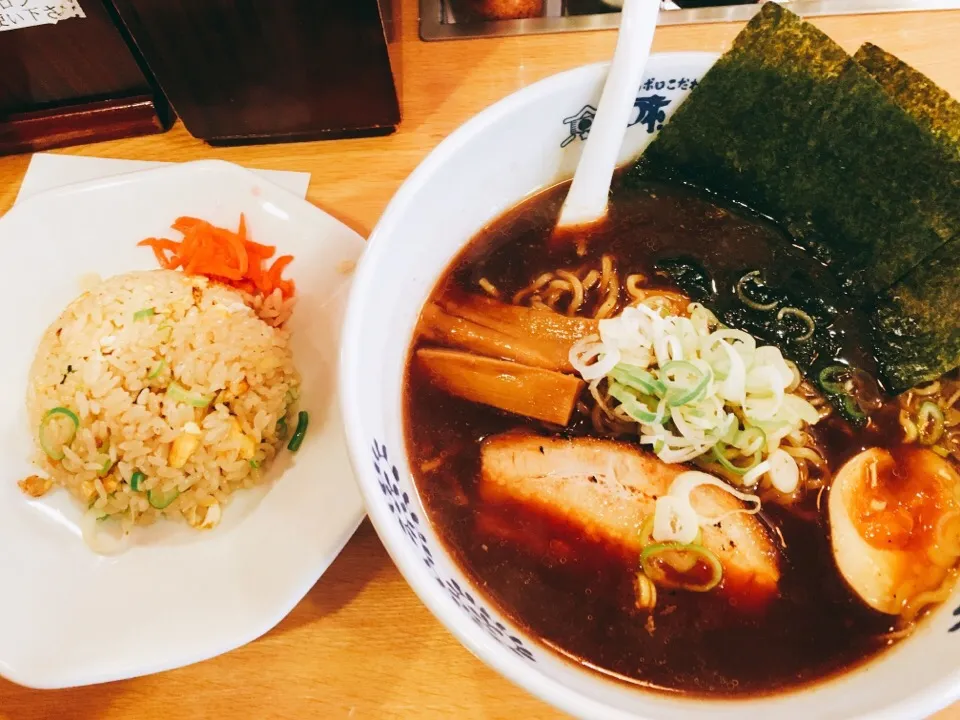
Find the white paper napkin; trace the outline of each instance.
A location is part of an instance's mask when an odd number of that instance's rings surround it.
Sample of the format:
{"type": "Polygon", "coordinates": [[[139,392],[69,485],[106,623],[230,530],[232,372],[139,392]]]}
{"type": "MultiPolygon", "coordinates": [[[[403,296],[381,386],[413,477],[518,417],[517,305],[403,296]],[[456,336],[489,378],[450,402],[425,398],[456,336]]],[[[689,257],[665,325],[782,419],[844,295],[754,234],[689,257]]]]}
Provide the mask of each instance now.
{"type": "MultiPolygon", "coordinates": [[[[171,163],[151,161],[140,161],[53,154],[45,153],[38,153],[33,155],[21,185],[16,202],[38,193],[65,185],[163,166],[171,163]]],[[[251,169],[256,173],[300,197],[305,198],[310,179],[310,173],[251,169]]]]}

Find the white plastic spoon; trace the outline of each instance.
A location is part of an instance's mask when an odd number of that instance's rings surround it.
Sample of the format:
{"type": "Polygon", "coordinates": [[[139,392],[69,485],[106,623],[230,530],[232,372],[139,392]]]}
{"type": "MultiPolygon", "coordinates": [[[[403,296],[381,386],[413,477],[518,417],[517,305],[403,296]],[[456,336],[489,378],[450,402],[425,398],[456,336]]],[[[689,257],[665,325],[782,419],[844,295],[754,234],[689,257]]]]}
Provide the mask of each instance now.
{"type": "Polygon", "coordinates": [[[659,10],[659,0],[624,0],[621,21],[616,48],[596,113],[570,188],[562,207],[556,230],[563,230],[596,222],[606,216],[609,191],[618,156],[636,96],[649,55],[659,10]]]}

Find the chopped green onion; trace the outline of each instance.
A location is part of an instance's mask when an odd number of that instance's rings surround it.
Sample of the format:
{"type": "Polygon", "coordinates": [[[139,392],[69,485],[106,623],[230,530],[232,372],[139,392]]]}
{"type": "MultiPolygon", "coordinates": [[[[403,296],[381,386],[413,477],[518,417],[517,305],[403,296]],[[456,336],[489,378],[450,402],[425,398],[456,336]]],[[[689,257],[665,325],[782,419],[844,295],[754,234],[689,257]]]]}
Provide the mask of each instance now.
{"type": "Polygon", "coordinates": [[[721,442],[715,445],[712,449],[713,456],[720,465],[727,470],[737,475],[743,475],[750,470],[757,466],[762,461],[762,453],[758,449],[753,455],[749,465],[743,466],[734,464],[725,454],[726,444],[721,442]]]}
{"type": "Polygon", "coordinates": [[[153,507],[161,510],[167,507],[181,494],[177,488],[167,491],[161,491],[157,489],[152,489],[148,491],[147,496],[149,504],[153,507]]]}
{"type": "Polygon", "coordinates": [[[109,453],[110,447],[109,437],[100,449],[105,458],[101,467],[97,472],[99,477],[105,477],[113,466],[114,462],[111,458],[109,453]]]}
{"type": "Polygon", "coordinates": [[[161,359],[155,368],[148,374],[147,379],[153,379],[157,377],[162,371],[165,367],[166,363],[165,359],[161,359]]]}
{"type": "Polygon", "coordinates": [[[666,363],[660,370],[661,379],[667,389],[667,404],[671,407],[677,407],[699,401],[704,395],[711,378],[710,374],[705,372],[689,362],[680,360],[666,363]],[[681,379],[685,374],[686,378],[681,379]]]}
{"type": "Polygon", "coordinates": [[[290,441],[287,446],[287,449],[292,452],[297,452],[301,447],[309,422],[309,413],[301,410],[298,414],[298,420],[296,428],[290,441]]]}
{"type": "Polygon", "coordinates": [[[844,365],[831,365],[820,371],[819,378],[819,383],[824,392],[831,394],[844,394],[848,393],[847,384],[852,374],[852,368],[844,365]]]}
{"type": "Polygon", "coordinates": [[[108,456],[107,456],[100,470],[98,470],[98,475],[101,477],[105,477],[113,466],[115,462],[108,456]]]}
{"type": "Polygon", "coordinates": [[[847,418],[856,422],[864,420],[866,416],[856,399],[851,395],[847,395],[843,397],[842,406],[843,413],[847,418]]]}
{"type": "MultiPolygon", "coordinates": [[[[646,403],[628,388],[614,381],[610,383],[608,391],[610,395],[620,402],[624,411],[637,422],[642,423],[655,424],[663,422],[665,418],[665,402],[658,403],[656,411],[652,411],[646,403]]],[[[652,397],[653,402],[657,400],[652,397]]]]}
{"type": "Polygon", "coordinates": [[[146,478],[145,474],[139,471],[135,471],[132,475],[130,483],[131,490],[136,492],[140,490],[140,485],[146,478]]]}
{"type": "Polygon", "coordinates": [[[167,389],[167,395],[172,399],[179,402],[183,402],[194,407],[202,408],[209,406],[214,399],[215,395],[204,396],[197,393],[190,392],[174,380],[167,389]]]}
{"type": "Polygon", "coordinates": [[[786,315],[790,315],[798,318],[806,325],[807,329],[804,333],[793,339],[800,342],[808,340],[813,337],[816,327],[815,322],[809,314],[797,308],[791,307],[783,307],[777,314],[777,320],[782,321],[786,315]]]}
{"type": "Polygon", "coordinates": [[[705,396],[706,387],[710,380],[709,376],[705,374],[695,387],[692,388],[687,392],[668,398],[667,403],[672,407],[679,407],[691,403],[697,402],[705,396]]]}
{"type": "Polygon", "coordinates": [[[173,332],[173,326],[167,323],[163,323],[157,327],[157,333],[165,333],[166,337],[161,339],[168,342],[171,337],[173,332]]]}
{"type": "Polygon", "coordinates": [[[288,432],[289,432],[287,424],[286,416],[283,416],[277,420],[276,425],[275,431],[278,439],[282,441],[286,439],[288,432]]]}
{"type": "Polygon", "coordinates": [[[666,386],[651,373],[644,369],[636,366],[620,363],[610,372],[608,376],[623,385],[650,395],[662,397],[666,394],[666,386]]]}
{"type": "Polygon", "coordinates": [[[751,426],[736,434],[736,446],[742,450],[745,454],[764,451],[767,447],[767,437],[765,431],[761,428],[757,426],[751,426]]]}
{"type": "Polygon", "coordinates": [[[260,467],[260,462],[255,459],[251,459],[250,461],[249,459],[249,464],[252,469],[259,469],[260,467]]]}
{"type": "Polygon", "coordinates": [[[151,308],[146,308],[136,311],[133,316],[134,321],[139,321],[155,315],[156,313],[154,307],[149,307],[151,308]]]}
{"type": "Polygon", "coordinates": [[[640,527],[639,534],[639,543],[641,548],[644,548],[654,543],[653,537],[654,521],[655,517],[653,513],[644,520],[640,527]]]}
{"type": "Polygon", "coordinates": [[[55,407],[45,413],[39,427],[39,439],[41,447],[46,454],[53,460],[62,460],[65,454],[63,448],[73,441],[80,423],[78,416],[70,409],[63,407],[55,407]],[[51,425],[56,418],[61,415],[68,418],[73,425],[66,438],[57,445],[55,439],[50,437],[51,425]]]}
{"type": "MultiPolygon", "coordinates": [[[[639,535],[639,544],[642,549],[657,542],[653,539],[653,534],[655,514],[650,514],[640,526],[639,535]]],[[[697,535],[693,542],[697,544],[702,543],[702,529],[698,529],[697,535]]]]}
{"type": "Polygon", "coordinates": [[[657,585],[699,592],[706,592],[716,587],[722,579],[723,573],[722,565],[714,553],[699,544],[686,544],[674,542],[666,542],[649,545],[642,551],[640,561],[643,572],[657,585]],[[699,567],[706,569],[709,573],[706,579],[688,578],[692,572],[699,567]]]}
{"type": "Polygon", "coordinates": [[[838,364],[829,366],[820,371],[818,379],[821,389],[828,395],[834,397],[835,403],[839,401],[839,408],[843,416],[855,423],[859,423],[866,419],[866,414],[852,393],[854,374],[859,371],[852,367],[838,364]]]}
{"type": "Polygon", "coordinates": [[[920,443],[929,446],[934,445],[942,437],[944,430],[944,416],[940,407],[935,403],[929,400],[923,402],[919,409],[917,417],[917,424],[920,443]]]}
{"type": "Polygon", "coordinates": [[[772,311],[778,305],[778,301],[765,304],[756,302],[747,296],[745,290],[745,285],[747,281],[757,278],[760,274],[759,269],[746,274],[738,280],[736,287],[736,294],[743,304],[752,309],[760,311],[772,311]]]}

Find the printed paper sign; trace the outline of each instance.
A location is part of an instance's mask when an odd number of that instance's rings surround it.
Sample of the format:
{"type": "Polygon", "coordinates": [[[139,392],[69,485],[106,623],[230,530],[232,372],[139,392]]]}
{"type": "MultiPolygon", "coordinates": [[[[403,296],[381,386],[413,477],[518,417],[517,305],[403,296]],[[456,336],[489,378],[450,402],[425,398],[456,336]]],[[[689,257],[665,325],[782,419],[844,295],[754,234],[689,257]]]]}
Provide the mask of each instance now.
{"type": "Polygon", "coordinates": [[[41,25],[52,25],[71,18],[82,18],[86,17],[77,0],[0,0],[0,31],[21,29],[41,25]]]}

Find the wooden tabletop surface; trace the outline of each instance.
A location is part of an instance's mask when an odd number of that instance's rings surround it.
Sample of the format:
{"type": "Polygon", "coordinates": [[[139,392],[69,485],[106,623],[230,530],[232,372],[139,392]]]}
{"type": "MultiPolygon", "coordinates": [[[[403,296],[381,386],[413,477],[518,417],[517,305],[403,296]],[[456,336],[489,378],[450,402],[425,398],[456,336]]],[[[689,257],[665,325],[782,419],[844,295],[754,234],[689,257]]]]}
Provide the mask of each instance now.
{"type": "MultiPolygon", "coordinates": [[[[325,575],[281,625],[253,643],[215,659],[159,675],[93,687],[45,692],[27,690],[0,679],[0,719],[90,718],[377,718],[557,718],[561,715],[494,673],[460,646],[418,600],[395,569],[367,521],[325,575]]],[[[418,40],[416,0],[403,0],[399,73],[404,120],[397,134],[382,138],[213,149],[190,137],[179,124],[166,135],[110,142],[62,151],[70,154],[167,161],[219,158],[256,168],[298,170],[312,173],[308,199],[366,236],[405,177],[451,131],[486,106],[517,89],[556,72],[610,57],[616,37],[612,31],[430,43],[418,40]]],[[[868,39],[920,69],[956,97],[960,95],[960,11],[818,18],[814,22],[851,52],[868,39]]],[[[655,38],[654,51],[724,51],[740,27],[739,23],[660,28],[655,38]]],[[[30,157],[0,157],[0,213],[11,206],[30,157]]],[[[959,704],[939,715],[937,720],[960,720],[959,704]]]]}

